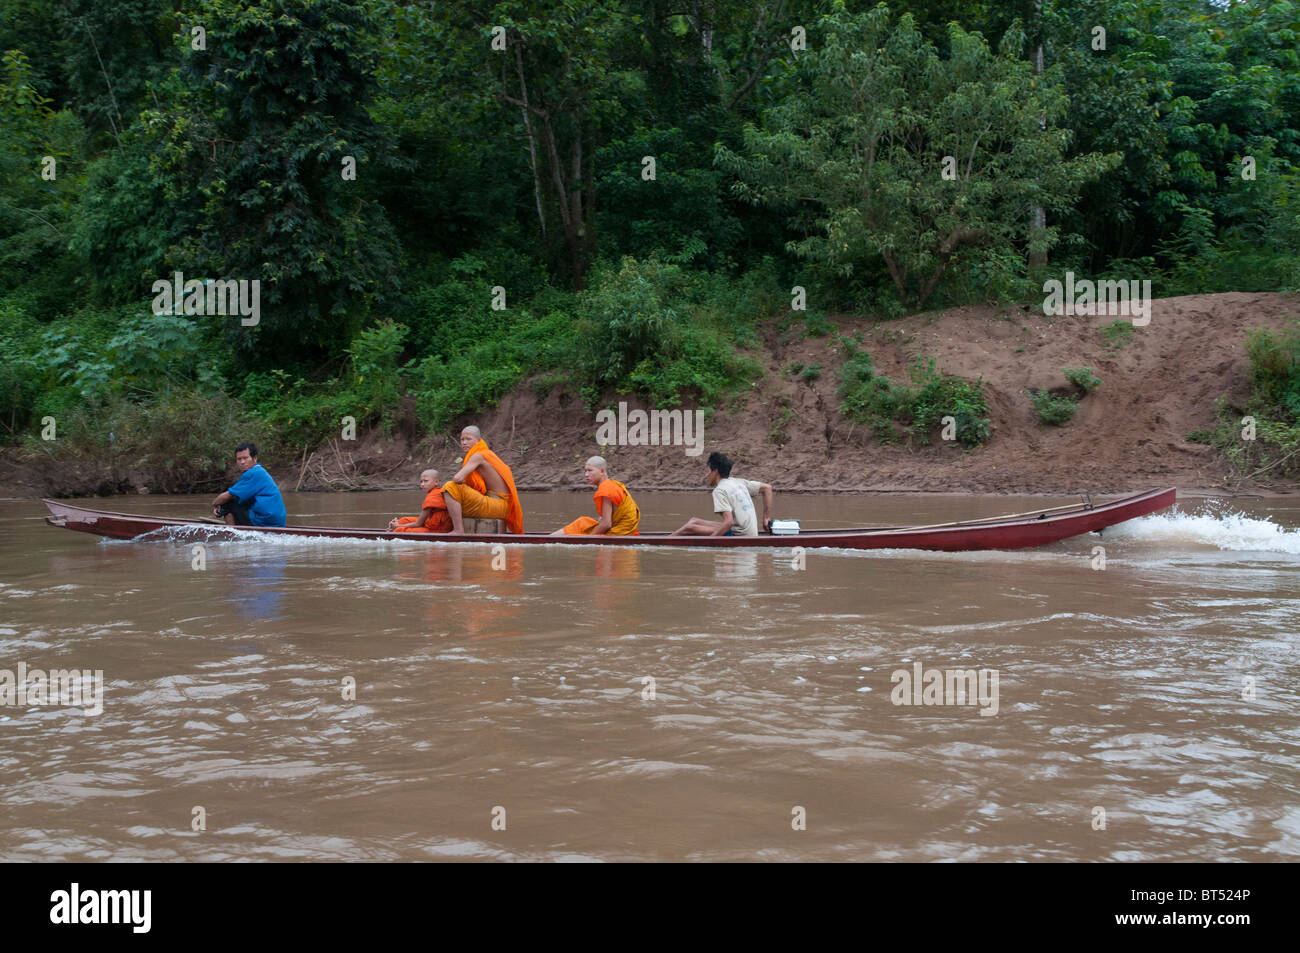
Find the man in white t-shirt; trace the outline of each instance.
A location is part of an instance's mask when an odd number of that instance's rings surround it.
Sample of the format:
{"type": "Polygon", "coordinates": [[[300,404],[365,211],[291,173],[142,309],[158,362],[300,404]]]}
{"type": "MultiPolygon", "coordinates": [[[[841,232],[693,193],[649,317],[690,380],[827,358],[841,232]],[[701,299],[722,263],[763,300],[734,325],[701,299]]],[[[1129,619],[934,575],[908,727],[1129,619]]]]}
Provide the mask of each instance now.
{"type": "Polygon", "coordinates": [[[713,511],[721,517],[720,521],[711,521],[693,517],[671,535],[734,536],[757,536],[759,531],[759,523],[756,517],[753,497],[761,494],[763,501],[763,515],[762,528],[769,531],[773,512],[773,489],[770,484],[730,477],[734,463],[722,453],[714,452],[708,457],[706,482],[713,488],[713,511]]]}

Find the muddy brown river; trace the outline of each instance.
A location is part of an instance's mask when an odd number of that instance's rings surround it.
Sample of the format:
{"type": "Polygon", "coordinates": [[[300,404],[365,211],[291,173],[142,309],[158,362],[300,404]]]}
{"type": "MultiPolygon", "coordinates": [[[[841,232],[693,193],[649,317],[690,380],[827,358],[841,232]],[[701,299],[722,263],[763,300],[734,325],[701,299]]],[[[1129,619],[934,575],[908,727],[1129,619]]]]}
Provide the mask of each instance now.
{"type": "MultiPolygon", "coordinates": [[[[209,542],[200,560],[183,540],[112,542],[44,525],[38,501],[0,501],[0,860],[520,860],[1289,861],[1300,855],[1300,660],[1300,505],[1282,500],[1188,501],[1167,512],[1041,549],[1011,553],[808,550],[802,568],[784,551],[513,547],[291,538],[209,542]],[[34,694],[37,671],[102,673],[100,703],[34,694]]],[[[929,523],[1070,502],[1071,497],[778,496],[779,512],[807,526],[929,523]]],[[[286,495],[291,522],[381,527],[393,515],[414,513],[420,491],[286,495]]],[[[637,493],[646,529],[667,529],[709,509],[705,493],[637,493]]],[[[527,527],[552,529],[593,509],[587,493],[524,494],[527,527]]],[[[202,514],[202,498],[131,497],[89,505],[177,516],[202,514]]]]}

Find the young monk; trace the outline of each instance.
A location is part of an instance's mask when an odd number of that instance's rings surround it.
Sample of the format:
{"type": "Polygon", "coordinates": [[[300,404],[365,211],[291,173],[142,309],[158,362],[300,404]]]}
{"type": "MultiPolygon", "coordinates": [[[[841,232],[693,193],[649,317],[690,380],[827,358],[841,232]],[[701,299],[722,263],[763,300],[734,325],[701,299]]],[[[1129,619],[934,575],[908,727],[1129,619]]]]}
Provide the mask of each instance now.
{"type": "Polygon", "coordinates": [[[400,532],[425,532],[446,533],[451,531],[453,527],[439,485],[439,475],[437,469],[426,469],[421,473],[419,483],[421,489],[426,493],[419,516],[394,518],[388,525],[389,531],[400,532]]]}
{"type": "Polygon", "coordinates": [[[600,518],[580,517],[551,535],[639,535],[639,509],[624,484],[608,478],[607,463],[603,457],[593,456],[587,460],[584,466],[584,474],[587,484],[597,487],[593,500],[600,518]]]}
{"type": "Polygon", "coordinates": [[[468,426],[460,434],[460,444],[465,456],[461,468],[442,488],[443,498],[453,524],[452,534],[464,535],[464,518],[505,520],[507,533],[523,534],[522,508],[510,468],[490,449],[476,426],[468,426]]]}

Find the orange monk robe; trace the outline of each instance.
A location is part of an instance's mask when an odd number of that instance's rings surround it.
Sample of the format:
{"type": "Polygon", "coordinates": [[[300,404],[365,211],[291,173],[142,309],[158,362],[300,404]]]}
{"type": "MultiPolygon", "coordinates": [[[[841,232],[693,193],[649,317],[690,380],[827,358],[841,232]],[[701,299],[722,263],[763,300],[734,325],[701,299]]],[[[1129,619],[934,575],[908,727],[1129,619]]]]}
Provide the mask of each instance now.
{"type": "MultiPolygon", "coordinates": [[[[601,499],[608,499],[613,507],[608,535],[639,535],[639,509],[624,484],[618,481],[607,479],[602,481],[596,490],[593,498],[598,514],[601,509],[601,499]]],[[[581,535],[590,534],[600,521],[587,517],[580,517],[563,528],[567,535],[581,535]]]]}
{"type": "Polygon", "coordinates": [[[432,512],[422,524],[419,517],[403,517],[398,520],[398,525],[394,527],[394,532],[429,532],[442,533],[451,532],[454,527],[441,494],[441,489],[435,486],[426,496],[422,505],[422,510],[431,508],[432,512]]]}
{"type": "MultiPolygon", "coordinates": [[[[481,454],[485,460],[501,477],[507,488],[508,495],[506,512],[504,518],[508,533],[523,534],[523,523],[522,506],[516,489],[511,470],[498,456],[489,449],[485,441],[481,439],[465,453],[463,459],[467,461],[476,453],[481,454]]],[[[466,479],[465,484],[481,495],[487,496],[487,488],[485,480],[476,468],[466,479]]],[[[460,497],[459,485],[450,481],[442,487],[442,492],[448,492],[464,505],[466,501],[460,497]]]]}

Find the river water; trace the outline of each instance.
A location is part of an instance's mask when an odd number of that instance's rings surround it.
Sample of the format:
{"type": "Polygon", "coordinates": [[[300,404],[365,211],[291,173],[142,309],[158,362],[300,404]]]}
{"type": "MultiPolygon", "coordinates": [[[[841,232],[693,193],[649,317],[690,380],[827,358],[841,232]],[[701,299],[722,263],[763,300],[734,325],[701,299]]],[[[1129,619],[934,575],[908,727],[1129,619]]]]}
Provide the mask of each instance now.
{"type": "MultiPolygon", "coordinates": [[[[503,558],[488,546],[289,538],[208,543],[200,569],[186,541],[112,542],[44,525],[39,502],[0,502],[0,670],[102,670],[102,709],[29,703],[0,706],[0,860],[462,859],[553,860],[1294,860],[1300,854],[1299,735],[1300,505],[1288,502],[1183,500],[1175,510],[1041,549],[1011,553],[808,550],[802,570],[786,551],[508,547],[503,558]],[[970,694],[921,689],[948,670],[973,670],[970,694]]],[[[806,527],[936,522],[1071,502],[1040,497],[778,496],[781,516],[799,516],[806,527]]],[[[419,505],[412,492],[288,495],[291,522],[377,527],[419,505]]],[[[670,528],[709,509],[706,494],[638,493],[646,530],[670,528]]],[[[530,529],[553,528],[592,509],[589,495],[535,493],[523,499],[530,529]]],[[[104,508],[180,516],[204,512],[200,498],[135,497],[99,502],[104,508]]]]}

